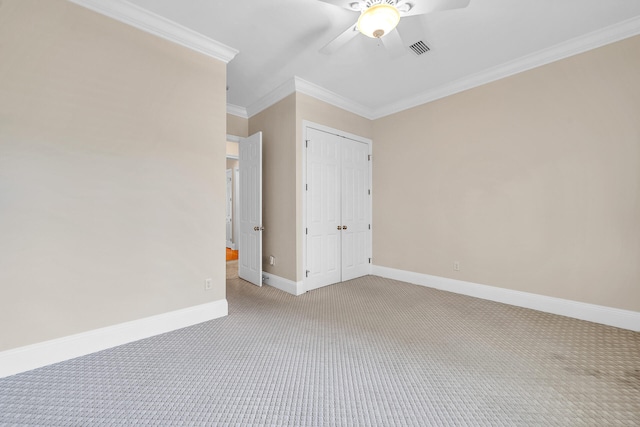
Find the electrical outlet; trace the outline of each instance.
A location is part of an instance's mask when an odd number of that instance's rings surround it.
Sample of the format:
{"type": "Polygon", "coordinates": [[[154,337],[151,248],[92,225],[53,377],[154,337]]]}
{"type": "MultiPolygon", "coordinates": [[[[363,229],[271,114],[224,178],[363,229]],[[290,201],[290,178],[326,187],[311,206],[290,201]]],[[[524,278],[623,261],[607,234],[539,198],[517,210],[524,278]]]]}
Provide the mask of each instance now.
{"type": "Polygon", "coordinates": [[[460,271],[460,262],[458,261],[454,261],[453,266],[454,271],[460,271]]]}
{"type": "Polygon", "coordinates": [[[212,286],[212,280],[211,278],[207,278],[206,280],[205,278],[205,282],[204,289],[207,290],[211,290],[212,286]]]}
{"type": "Polygon", "coordinates": [[[274,266],[275,264],[275,256],[271,255],[269,257],[269,265],[274,266]]]}

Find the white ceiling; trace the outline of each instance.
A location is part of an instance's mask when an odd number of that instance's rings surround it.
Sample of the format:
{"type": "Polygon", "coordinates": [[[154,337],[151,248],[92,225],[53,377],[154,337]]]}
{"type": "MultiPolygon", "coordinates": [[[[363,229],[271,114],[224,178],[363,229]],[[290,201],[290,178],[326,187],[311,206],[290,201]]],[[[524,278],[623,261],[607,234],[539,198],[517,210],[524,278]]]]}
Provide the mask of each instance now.
{"type": "MultiPolygon", "coordinates": [[[[467,8],[417,16],[424,28],[423,39],[433,50],[419,57],[408,51],[405,55],[392,59],[379,41],[359,35],[332,56],[319,53],[320,49],[356,21],[358,13],[316,0],[128,0],[134,4],[238,50],[238,55],[228,63],[228,103],[252,111],[267,95],[296,77],[356,106],[356,110],[371,118],[378,117],[579,52],[640,33],[640,0],[472,0],[467,8]]],[[[400,34],[410,39],[401,22],[398,28],[400,34]]]]}

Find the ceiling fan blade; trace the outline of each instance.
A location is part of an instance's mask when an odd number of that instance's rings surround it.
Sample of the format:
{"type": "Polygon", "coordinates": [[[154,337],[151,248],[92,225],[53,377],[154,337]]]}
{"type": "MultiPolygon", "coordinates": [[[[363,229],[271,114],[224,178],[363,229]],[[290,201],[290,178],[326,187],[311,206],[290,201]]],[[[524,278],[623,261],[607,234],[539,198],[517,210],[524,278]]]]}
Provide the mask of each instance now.
{"type": "Polygon", "coordinates": [[[394,30],[380,38],[381,41],[387,50],[391,58],[395,59],[403,55],[407,52],[402,39],[396,28],[394,30]]]}
{"type": "Polygon", "coordinates": [[[400,33],[402,38],[405,43],[405,46],[408,46],[420,40],[424,39],[426,34],[428,34],[427,30],[424,26],[424,20],[419,16],[411,16],[402,18],[397,28],[400,33]]]}
{"type": "Polygon", "coordinates": [[[332,54],[341,48],[354,38],[359,32],[354,24],[345,31],[339,35],[321,49],[320,48],[320,53],[327,54],[332,54]]]}
{"type": "Polygon", "coordinates": [[[411,5],[411,9],[407,12],[401,12],[402,16],[410,16],[424,14],[434,12],[465,8],[470,4],[470,0],[410,0],[406,1],[402,0],[398,5],[398,8],[402,11],[402,5],[406,3],[411,5]]]}

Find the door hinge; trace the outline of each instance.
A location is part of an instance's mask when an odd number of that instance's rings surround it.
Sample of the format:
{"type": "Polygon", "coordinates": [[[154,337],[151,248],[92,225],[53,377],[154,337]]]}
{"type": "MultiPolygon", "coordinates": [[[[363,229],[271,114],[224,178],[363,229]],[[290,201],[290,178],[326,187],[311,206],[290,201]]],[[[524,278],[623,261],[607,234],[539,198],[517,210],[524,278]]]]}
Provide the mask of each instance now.
{"type": "Polygon", "coordinates": [[[309,148],[308,147],[310,140],[305,140],[305,148],[309,148]]]}
{"type": "Polygon", "coordinates": [[[371,230],[371,224],[368,224],[368,229],[371,230]]]}
{"type": "Polygon", "coordinates": [[[368,155],[368,161],[371,161],[372,156],[370,155],[368,155]]]}
{"type": "Polygon", "coordinates": [[[369,262],[370,265],[372,262],[372,258],[368,258],[369,262]]]}
{"type": "Polygon", "coordinates": [[[304,277],[309,277],[309,275],[310,271],[308,270],[307,269],[305,274],[306,276],[304,277]]]}
{"type": "Polygon", "coordinates": [[[305,184],[305,190],[308,191],[308,184],[305,184]]]}
{"type": "Polygon", "coordinates": [[[305,234],[308,234],[308,228],[305,228],[305,234]]]}
{"type": "Polygon", "coordinates": [[[368,191],[368,195],[371,195],[371,191],[370,188],[368,191]]]}

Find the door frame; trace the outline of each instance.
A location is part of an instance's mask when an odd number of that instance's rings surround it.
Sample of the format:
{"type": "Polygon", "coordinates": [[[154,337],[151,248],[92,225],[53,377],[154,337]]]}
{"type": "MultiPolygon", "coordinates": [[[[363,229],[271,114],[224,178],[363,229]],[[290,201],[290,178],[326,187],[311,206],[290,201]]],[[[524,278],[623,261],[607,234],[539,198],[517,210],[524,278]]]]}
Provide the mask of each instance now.
{"type": "Polygon", "coordinates": [[[374,190],[373,187],[373,158],[372,154],[373,146],[373,142],[371,139],[340,130],[327,126],[318,124],[307,120],[302,120],[302,135],[300,148],[302,151],[302,184],[300,189],[302,204],[302,211],[300,239],[302,250],[302,293],[307,291],[306,279],[307,261],[307,239],[305,231],[307,227],[307,193],[306,189],[307,183],[307,152],[306,148],[307,132],[309,128],[328,133],[341,137],[364,143],[368,145],[368,152],[371,157],[369,164],[369,186],[371,190],[371,197],[369,197],[369,216],[371,223],[371,228],[369,238],[370,245],[369,250],[369,257],[371,260],[368,271],[370,275],[373,262],[373,257],[372,253],[373,247],[373,218],[372,211],[374,190]]]}
{"type": "Polygon", "coordinates": [[[239,168],[237,167],[233,169],[233,195],[234,199],[233,206],[234,211],[233,216],[234,216],[233,221],[233,250],[238,250],[237,237],[239,233],[238,215],[239,211],[239,168]]]}
{"type": "Polygon", "coordinates": [[[234,236],[233,232],[234,222],[235,206],[234,208],[235,201],[233,183],[233,169],[226,169],[226,202],[226,207],[231,211],[231,215],[225,218],[230,222],[230,230],[227,229],[226,247],[235,250],[234,236]]]}
{"type": "MultiPolygon", "coordinates": [[[[236,250],[238,249],[237,237],[238,233],[237,217],[238,207],[238,180],[237,173],[238,169],[234,168],[232,173],[233,177],[233,216],[232,245],[231,249],[236,250]]],[[[239,144],[241,137],[236,135],[226,134],[226,142],[233,142],[239,144]]],[[[235,160],[240,160],[238,155],[226,153],[226,159],[235,160]]]]}

